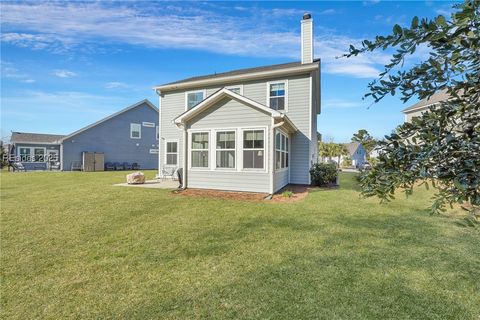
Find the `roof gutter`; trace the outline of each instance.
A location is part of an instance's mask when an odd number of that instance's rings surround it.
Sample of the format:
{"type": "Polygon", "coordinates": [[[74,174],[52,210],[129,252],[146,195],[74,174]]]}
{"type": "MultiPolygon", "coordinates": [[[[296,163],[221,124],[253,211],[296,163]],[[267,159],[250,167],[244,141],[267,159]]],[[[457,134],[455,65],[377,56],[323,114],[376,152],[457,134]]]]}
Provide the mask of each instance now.
{"type": "Polygon", "coordinates": [[[155,90],[168,91],[177,90],[200,86],[205,86],[219,84],[225,84],[225,82],[231,82],[248,80],[252,80],[275,76],[299,74],[315,70],[319,68],[319,62],[314,62],[314,63],[287,68],[282,69],[247,73],[229,76],[218,77],[200,80],[196,80],[180,83],[174,84],[170,84],[152,87],[155,90]]]}

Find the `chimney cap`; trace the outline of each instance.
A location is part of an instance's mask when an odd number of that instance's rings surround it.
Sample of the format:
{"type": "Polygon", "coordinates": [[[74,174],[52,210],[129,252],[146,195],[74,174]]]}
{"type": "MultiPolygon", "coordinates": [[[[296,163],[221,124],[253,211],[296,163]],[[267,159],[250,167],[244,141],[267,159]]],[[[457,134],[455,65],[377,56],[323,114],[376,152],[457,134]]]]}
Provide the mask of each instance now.
{"type": "Polygon", "coordinates": [[[303,18],[303,20],[306,20],[311,19],[311,14],[309,13],[304,13],[303,18]]]}

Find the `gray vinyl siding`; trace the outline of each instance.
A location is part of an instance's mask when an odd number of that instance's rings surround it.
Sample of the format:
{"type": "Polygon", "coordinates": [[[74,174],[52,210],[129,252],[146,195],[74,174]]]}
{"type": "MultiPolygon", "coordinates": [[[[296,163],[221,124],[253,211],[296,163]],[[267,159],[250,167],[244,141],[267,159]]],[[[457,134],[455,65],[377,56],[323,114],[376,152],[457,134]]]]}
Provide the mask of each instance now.
{"type": "Polygon", "coordinates": [[[138,163],[141,169],[156,169],[158,164],[158,154],[150,153],[150,149],[158,149],[158,141],[156,138],[156,126],[158,126],[158,112],[153,109],[145,103],[136,107],[75,135],[63,141],[63,170],[71,170],[72,162],[77,161],[82,161],[82,151],[104,153],[104,162],[119,162],[138,163]],[[130,139],[130,123],[136,123],[141,125],[141,139],[130,139]],[[156,125],[153,127],[142,126],[142,122],[150,122],[156,125]]]}
{"type": "Polygon", "coordinates": [[[309,174],[311,141],[310,136],[311,126],[310,121],[311,117],[310,104],[310,75],[291,77],[288,81],[288,110],[287,115],[297,127],[299,131],[292,135],[291,140],[290,173],[290,183],[299,184],[310,184],[310,179],[309,174]]]}
{"type": "Polygon", "coordinates": [[[289,183],[289,173],[288,168],[287,170],[279,171],[274,171],[274,192],[276,192],[282,188],[289,183]]]}
{"type": "Polygon", "coordinates": [[[269,188],[270,188],[269,175],[267,172],[232,172],[210,171],[196,171],[190,170],[188,173],[188,188],[196,188],[213,189],[235,191],[270,193],[269,188]]]}
{"type": "Polygon", "coordinates": [[[225,98],[214,106],[188,122],[188,129],[210,129],[235,127],[250,126],[269,126],[271,123],[271,117],[265,113],[252,108],[229,98],[225,98]]]}
{"type": "MultiPolygon", "coordinates": [[[[58,151],[58,155],[60,158],[60,145],[58,144],[37,144],[19,143],[15,143],[15,155],[19,157],[20,155],[20,148],[22,147],[37,148],[45,148],[45,154],[46,156],[48,150],[54,150],[58,151]]],[[[27,171],[32,170],[40,169],[41,170],[45,170],[49,167],[47,167],[47,162],[45,161],[41,161],[43,162],[21,162],[27,171]]]]}
{"type": "Polygon", "coordinates": [[[303,43],[302,44],[303,50],[302,55],[303,53],[302,61],[312,62],[311,61],[312,58],[313,60],[312,52],[313,48],[312,47],[312,38],[313,26],[311,20],[310,22],[306,22],[302,23],[302,35],[303,35],[302,39],[303,43]]]}
{"type": "Polygon", "coordinates": [[[165,140],[178,140],[178,167],[183,167],[183,129],[177,127],[173,122],[176,117],[185,111],[185,91],[177,92],[166,94],[161,97],[160,108],[160,122],[161,120],[160,129],[160,165],[165,166],[165,140]]]}

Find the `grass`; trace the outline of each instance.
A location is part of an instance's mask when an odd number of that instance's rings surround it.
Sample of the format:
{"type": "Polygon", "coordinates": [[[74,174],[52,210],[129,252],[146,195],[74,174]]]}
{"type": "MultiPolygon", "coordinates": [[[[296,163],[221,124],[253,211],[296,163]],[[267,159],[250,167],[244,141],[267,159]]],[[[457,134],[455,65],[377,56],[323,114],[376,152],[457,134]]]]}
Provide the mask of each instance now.
{"type": "Polygon", "coordinates": [[[430,216],[425,209],[429,204],[430,192],[420,188],[412,197],[383,205],[374,199],[360,199],[353,174],[342,174],[340,189],[313,192],[302,203],[258,203],[174,196],[167,190],[115,187],[111,185],[124,180],[124,173],[1,173],[1,314],[3,318],[23,319],[38,318],[54,319],[69,318],[210,319],[386,319],[480,319],[480,232],[474,228],[463,228],[454,223],[460,219],[455,212],[447,216],[430,216]]]}

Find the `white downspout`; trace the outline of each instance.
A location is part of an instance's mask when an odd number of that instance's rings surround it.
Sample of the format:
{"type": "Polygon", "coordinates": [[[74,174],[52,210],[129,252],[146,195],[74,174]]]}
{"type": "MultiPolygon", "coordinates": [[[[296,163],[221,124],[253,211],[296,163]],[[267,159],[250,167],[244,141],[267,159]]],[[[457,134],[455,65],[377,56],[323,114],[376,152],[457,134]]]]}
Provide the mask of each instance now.
{"type": "Polygon", "coordinates": [[[185,123],[183,125],[183,143],[184,147],[183,162],[183,172],[182,189],[186,189],[187,187],[187,179],[188,173],[187,175],[188,167],[188,140],[187,142],[188,136],[187,127],[185,123]]]}
{"type": "Polygon", "coordinates": [[[158,90],[155,90],[159,97],[159,108],[158,127],[159,127],[158,132],[158,176],[160,176],[161,172],[161,150],[162,150],[161,146],[162,136],[161,132],[162,128],[161,123],[161,110],[162,112],[161,105],[161,91],[157,89],[158,90]]]}

